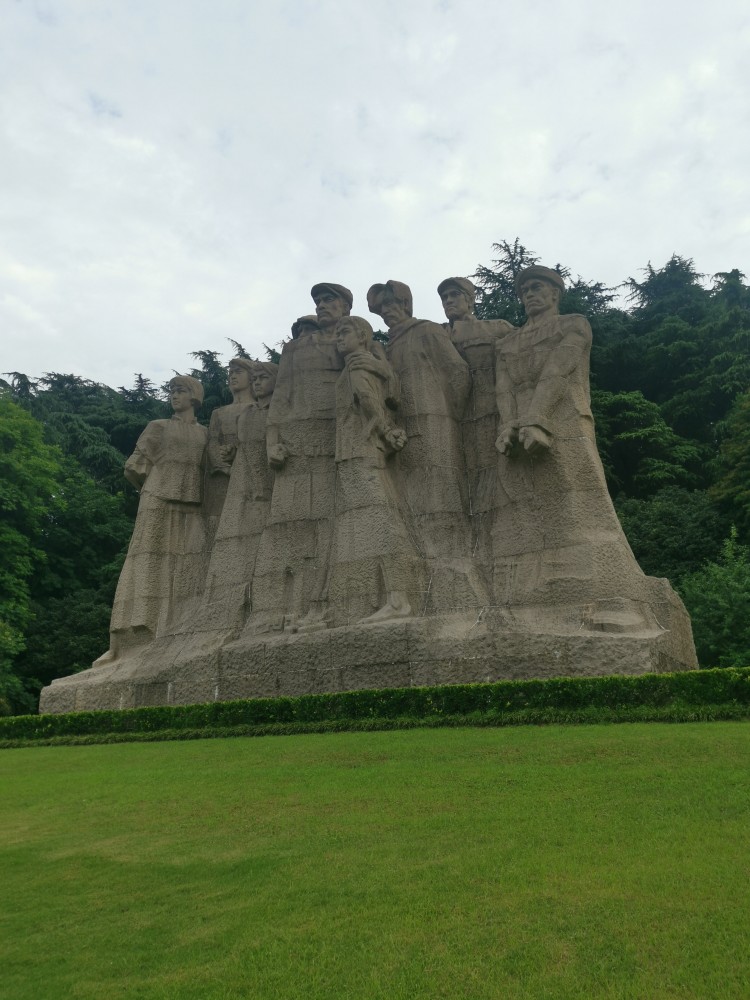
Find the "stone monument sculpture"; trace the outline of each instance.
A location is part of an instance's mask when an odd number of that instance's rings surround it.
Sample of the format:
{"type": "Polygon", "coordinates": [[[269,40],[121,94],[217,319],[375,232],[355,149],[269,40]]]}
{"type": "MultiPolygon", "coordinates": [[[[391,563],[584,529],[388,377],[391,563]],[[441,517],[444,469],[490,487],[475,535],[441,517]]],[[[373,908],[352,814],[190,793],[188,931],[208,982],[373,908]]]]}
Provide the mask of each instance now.
{"type": "Polygon", "coordinates": [[[226,490],[206,566],[206,526],[216,509],[202,497],[207,431],[195,422],[194,406],[203,395],[199,383],[183,376],[172,380],[173,419],[149,423],[125,472],[141,490],[139,513],[113,609],[111,649],[89,670],[54,682],[42,692],[42,711],[105,708],[516,678],[679,670],[697,666],[688,615],[667,581],[644,576],[633,556],[610,500],[596,445],[589,396],[590,328],[584,316],[559,314],[564,279],[550,268],[535,266],[520,272],[516,285],[528,318],[521,328],[475,317],[473,284],[466,278],[446,278],[439,287],[447,324],[414,318],[410,288],[394,280],[370,286],[367,305],[388,327],[385,347],[375,339],[369,322],[351,314],[353,295],[345,286],[327,282],[312,286],[315,314],[297,319],[278,365],[243,362],[233,374],[236,393],[246,372],[249,391],[218,415],[211,435],[212,467],[221,468],[226,490]]]}
{"type": "Polygon", "coordinates": [[[565,287],[559,272],[537,265],[520,271],[515,283],[528,318],[524,326],[497,341],[496,393],[499,422],[497,445],[499,457],[493,549],[495,595],[501,603],[531,609],[536,617],[565,616],[603,631],[624,632],[656,627],[653,603],[661,601],[636,562],[613,508],[596,444],[589,392],[589,357],[592,335],[588,321],[581,315],[559,315],[559,302],[565,287]]]}
{"type": "Polygon", "coordinates": [[[491,561],[491,534],[495,502],[497,414],[495,383],[495,344],[514,328],[504,320],[479,320],[475,314],[476,287],[467,277],[448,277],[440,283],[437,290],[448,321],[447,327],[452,342],[469,367],[471,387],[462,421],[462,441],[467,480],[468,506],[473,528],[473,549],[479,552],[480,562],[491,561]]]}
{"type": "Polygon", "coordinates": [[[479,606],[490,602],[479,565],[473,557],[461,433],[461,423],[471,388],[470,372],[444,328],[436,323],[413,318],[412,293],[405,283],[390,280],[385,283],[372,285],[368,292],[368,305],[371,311],[381,316],[388,327],[387,357],[401,382],[400,414],[409,444],[396,458],[403,493],[428,571],[428,588],[422,603],[422,610],[431,610],[479,606]]]}
{"type": "Polygon", "coordinates": [[[211,475],[221,478],[225,493],[237,444],[237,421],[242,411],[255,401],[252,386],[256,363],[252,359],[238,357],[231,360],[227,368],[229,388],[232,394],[232,403],[215,409],[211,415],[207,450],[208,470],[211,475]]]}
{"type": "Polygon", "coordinates": [[[328,569],[333,530],[336,422],[335,384],[343,365],[336,347],[336,323],[351,312],[353,297],[348,289],[337,283],[317,283],[310,292],[316,307],[317,328],[301,318],[299,335],[283,347],[275,390],[267,418],[267,460],[275,474],[268,522],[260,541],[252,587],[252,627],[256,630],[325,628],[326,607],[323,598],[328,569]]]}
{"type": "Polygon", "coordinates": [[[199,381],[189,376],[176,376],[169,383],[170,401],[174,414],[172,418],[151,421],[140,436],[133,454],[125,463],[125,476],[141,494],[133,533],[116,591],[110,625],[110,648],[96,663],[103,664],[118,660],[131,651],[151,642],[183,605],[193,597],[202,582],[202,556],[205,546],[205,524],[201,505],[207,430],[196,421],[196,413],[203,400],[203,387],[199,381]]]}
{"type": "Polygon", "coordinates": [[[319,333],[321,329],[316,315],[309,314],[300,317],[291,325],[292,340],[315,333],[319,333]]]}
{"type": "Polygon", "coordinates": [[[254,574],[258,546],[268,520],[273,484],[273,471],[268,462],[266,438],[268,413],[278,374],[278,365],[270,362],[253,361],[248,363],[251,379],[252,402],[240,410],[235,433],[236,444],[224,446],[223,456],[231,468],[227,491],[213,544],[206,580],[206,608],[215,628],[221,623],[236,631],[244,627],[250,608],[249,586],[254,574]]]}
{"type": "Polygon", "coordinates": [[[383,622],[410,617],[422,594],[424,583],[417,547],[409,531],[394,477],[392,457],[407,445],[406,431],[396,425],[393,411],[399,398],[393,372],[386,379],[374,374],[369,361],[372,350],[372,327],[361,317],[342,318],[337,327],[337,349],[345,364],[336,384],[336,481],[335,532],[328,599],[333,610],[333,625],[383,622]]]}
{"type": "Polygon", "coordinates": [[[207,523],[207,543],[209,555],[226,496],[231,468],[231,459],[237,447],[237,423],[239,415],[253,400],[251,385],[253,362],[245,358],[234,358],[228,364],[228,383],[232,396],[232,403],[214,409],[209,423],[206,456],[206,479],[204,499],[204,511],[207,523]]]}

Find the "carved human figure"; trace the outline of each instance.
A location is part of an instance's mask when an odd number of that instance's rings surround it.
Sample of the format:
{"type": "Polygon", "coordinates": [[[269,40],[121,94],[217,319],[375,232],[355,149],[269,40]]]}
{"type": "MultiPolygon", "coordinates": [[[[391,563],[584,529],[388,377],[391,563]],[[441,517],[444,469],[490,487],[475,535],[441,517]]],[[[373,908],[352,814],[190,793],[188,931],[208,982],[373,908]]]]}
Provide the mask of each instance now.
{"type": "Polygon", "coordinates": [[[237,421],[239,416],[253,401],[251,383],[254,361],[244,358],[234,358],[228,364],[228,383],[232,396],[232,403],[213,410],[209,424],[208,433],[206,480],[204,504],[207,521],[207,533],[208,557],[225,499],[233,458],[237,444],[237,421]]]}
{"type": "Polygon", "coordinates": [[[320,326],[316,315],[305,315],[298,318],[291,326],[291,330],[293,341],[316,332],[320,332],[320,326]]]}
{"type": "Polygon", "coordinates": [[[450,277],[443,280],[437,287],[448,323],[447,327],[452,342],[468,364],[471,376],[471,389],[462,422],[462,438],[467,474],[469,507],[474,539],[474,547],[483,563],[490,565],[492,514],[495,502],[497,414],[495,395],[495,347],[497,340],[513,330],[512,325],[503,320],[479,320],[475,314],[476,286],[466,277],[450,277]]]}
{"type": "Polygon", "coordinates": [[[203,387],[199,381],[189,376],[176,376],[169,382],[170,400],[174,414],[172,418],[151,421],[140,435],[134,453],[125,464],[125,476],[141,493],[134,530],[116,591],[110,625],[110,649],[94,665],[112,662],[132,650],[148,643],[169,626],[171,619],[194,596],[202,581],[202,558],[205,542],[204,520],[201,505],[207,430],[196,421],[196,412],[203,400],[203,387]]]}
{"type": "Polygon", "coordinates": [[[328,598],[332,608],[334,624],[376,623],[409,617],[424,585],[421,561],[403,516],[402,504],[392,478],[391,457],[406,446],[406,433],[394,423],[392,407],[396,404],[397,384],[393,376],[386,380],[373,372],[369,360],[372,356],[372,327],[361,317],[348,317],[340,321],[337,328],[337,347],[346,364],[336,383],[336,523],[328,598]]]}
{"type": "Polygon", "coordinates": [[[496,599],[506,604],[536,606],[540,612],[568,614],[572,624],[613,631],[640,629],[655,624],[649,605],[651,584],[667,584],[644,577],[633,556],[613,508],[596,445],[589,390],[590,325],[582,315],[559,315],[559,302],[565,288],[563,278],[554,270],[536,265],[520,272],[515,283],[528,317],[526,324],[497,341],[498,471],[498,507],[493,539],[496,599]]]}
{"type": "Polygon", "coordinates": [[[252,587],[252,614],[249,627],[254,630],[283,627],[313,629],[327,626],[324,596],[332,542],[335,488],[336,382],[344,363],[336,348],[335,326],[342,317],[350,313],[353,298],[349,289],[334,283],[318,283],[310,291],[316,306],[317,327],[303,323],[306,330],[283,346],[276,386],[267,417],[267,459],[275,474],[268,522],[260,541],[252,587]]]}
{"type": "Polygon", "coordinates": [[[444,327],[432,322],[413,318],[412,298],[410,288],[401,282],[390,280],[385,283],[372,285],[368,292],[368,305],[371,311],[381,316],[388,327],[387,357],[401,382],[400,418],[407,433],[408,445],[396,458],[395,467],[420,547],[429,569],[428,592],[422,610],[446,610],[481,606],[489,602],[477,562],[473,559],[460,425],[470,390],[469,368],[457,351],[444,327]]]}
{"type": "Polygon", "coordinates": [[[221,626],[239,629],[244,625],[249,608],[249,596],[260,539],[268,520],[274,476],[267,460],[266,439],[268,413],[278,374],[278,365],[268,362],[250,362],[252,402],[242,409],[238,417],[236,431],[237,445],[225,452],[232,463],[227,492],[214,540],[206,581],[205,605],[210,609],[209,619],[213,627],[221,626]]]}

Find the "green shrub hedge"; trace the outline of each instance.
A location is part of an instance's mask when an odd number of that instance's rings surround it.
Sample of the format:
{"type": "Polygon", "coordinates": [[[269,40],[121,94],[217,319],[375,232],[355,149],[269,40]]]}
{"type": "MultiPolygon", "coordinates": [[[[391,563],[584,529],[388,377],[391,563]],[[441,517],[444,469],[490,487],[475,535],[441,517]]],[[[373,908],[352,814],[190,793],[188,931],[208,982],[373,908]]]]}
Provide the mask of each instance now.
{"type": "Polygon", "coordinates": [[[510,725],[562,722],[605,722],[656,719],[679,721],[702,718],[750,718],[750,667],[681,672],[674,674],[518,681],[481,684],[349,692],[291,698],[260,699],[192,705],[0,718],[0,748],[33,743],[96,742],[122,740],[199,738],[216,735],[250,735],[366,729],[404,728],[421,725],[510,725]]]}

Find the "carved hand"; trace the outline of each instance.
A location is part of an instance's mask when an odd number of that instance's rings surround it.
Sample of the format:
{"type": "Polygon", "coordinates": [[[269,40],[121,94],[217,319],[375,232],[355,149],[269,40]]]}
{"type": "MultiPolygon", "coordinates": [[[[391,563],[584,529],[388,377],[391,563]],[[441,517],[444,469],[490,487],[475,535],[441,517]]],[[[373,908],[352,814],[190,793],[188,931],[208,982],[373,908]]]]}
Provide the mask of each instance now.
{"type": "Polygon", "coordinates": [[[221,459],[224,463],[229,464],[233,462],[236,455],[236,446],[232,445],[222,445],[219,449],[221,459]]]}
{"type": "Polygon", "coordinates": [[[515,443],[518,439],[518,432],[515,426],[502,431],[495,442],[496,449],[502,454],[508,456],[511,452],[515,443]]]}
{"type": "Polygon", "coordinates": [[[518,437],[519,441],[530,455],[549,450],[552,442],[552,436],[542,428],[535,425],[520,428],[518,437]]]}
{"type": "Polygon", "coordinates": [[[287,449],[284,445],[279,443],[268,448],[267,454],[269,465],[274,468],[282,468],[289,454],[287,449]]]}
{"type": "Polygon", "coordinates": [[[364,351],[351,358],[349,365],[350,371],[365,371],[385,380],[389,378],[391,370],[387,361],[383,361],[376,358],[371,354],[364,351]]]}

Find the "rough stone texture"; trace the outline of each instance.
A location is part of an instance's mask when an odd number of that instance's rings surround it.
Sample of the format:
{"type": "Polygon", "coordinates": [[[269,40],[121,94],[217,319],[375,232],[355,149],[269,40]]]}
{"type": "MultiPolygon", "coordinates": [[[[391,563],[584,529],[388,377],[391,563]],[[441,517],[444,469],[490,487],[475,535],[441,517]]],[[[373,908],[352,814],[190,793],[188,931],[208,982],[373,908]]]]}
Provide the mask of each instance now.
{"type": "Polygon", "coordinates": [[[513,330],[512,325],[502,320],[481,321],[474,315],[475,287],[467,278],[453,277],[442,280],[438,289],[448,322],[446,326],[452,342],[469,367],[471,386],[462,421],[462,442],[466,476],[468,508],[473,530],[472,550],[482,565],[491,565],[491,534],[495,502],[498,455],[495,445],[498,419],[496,401],[495,374],[497,341],[513,330]]]}
{"type": "MultiPolygon", "coordinates": [[[[401,687],[480,682],[538,677],[634,674],[684,669],[686,665],[673,633],[657,627],[630,634],[612,634],[559,629],[535,634],[533,621],[513,618],[501,632],[470,616],[459,614],[323,630],[310,634],[263,637],[231,643],[211,653],[206,652],[171,664],[158,663],[158,656],[127,671],[113,667],[96,667],[75,676],[58,679],[44,690],[43,712],[58,712],[135,707],[154,704],[184,704],[241,698],[289,696],[382,687],[401,687]]],[[[675,624],[682,628],[688,624],[685,618],[675,624]]]]}
{"type": "Polygon", "coordinates": [[[259,544],[268,521],[273,484],[273,471],[269,466],[266,453],[267,416],[278,373],[278,366],[270,363],[251,362],[250,374],[253,401],[239,410],[231,444],[225,453],[230,476],[216,528],[207,572],[203,605],[192,614],[188,622],[188,631],[194,631],[197,621],[203,628],[225,626],[229,635],[236,635],[244,627],[250,605],[249,587],[253,577],[259,544]]]}
{"type": "Polygon", "coordinates": [[[194,422],[193,405],[202,394],[194,379],[174,379],[174,420],[148,425],[125,472],[142,490],[138,519],[113,608],[111,649],[89,670],[55,681],[42,692],[41,711],[59,712],[420,685],[689,669],[697,666],[688,615],[667,581],[646,577],[637,565],[611,504],[596,446],[589,401],[588,364],[591,333],[584,316],[559,316],[560,275],[536,266],[519,274],[518,289],[529,318],[523,328],[479,320],[473,315],[474,287],[466,278],[448,278],[438,287],[448,321],[445,326],[413,318],[409,287],[395,280],[370,287],[368,304],[387,324],[390,339],[384,351],[366,320],[350,316],[353,295],[341,285],[321,282],[312,288],[317,316],[298,319],[278,366],[243,361],[234,374],[235,403],[218,411],[208,438],[208,487],[202,499],[207,432],[194,422]]]}
{"type": "Polygon", "coordinates": [[[233,398],[232,404],[216,408],[212,413],[209,425],[206,452],[206,476],[203,509],[206,526],[206,563],[211,555],[215,535],[226,497],[233,460],[237,450],[238,440],[237,428],[239,415],[254,401],[251,384],[254,361],[242,358],[234,358],[228,365],[228,379],[233,398]]]}
{"type": "Polygon", "coordinates": [[[203,389],[198,381],[188,376],[177,376],[170,381],[171,404],[175,412],[172,420],[156,420],[149,423],[139,438],[134,452],[125,465],[125,476],[140,490],[141,496],[133,534],[115,595],[110,630],[110,649],[96,662],[101,664],[119,659],[149,643],[178,616],[199,590],[204,569],[205,525],[201,502],[207,432],[196,420],[195,410],[203,400],[203,389]]]}

